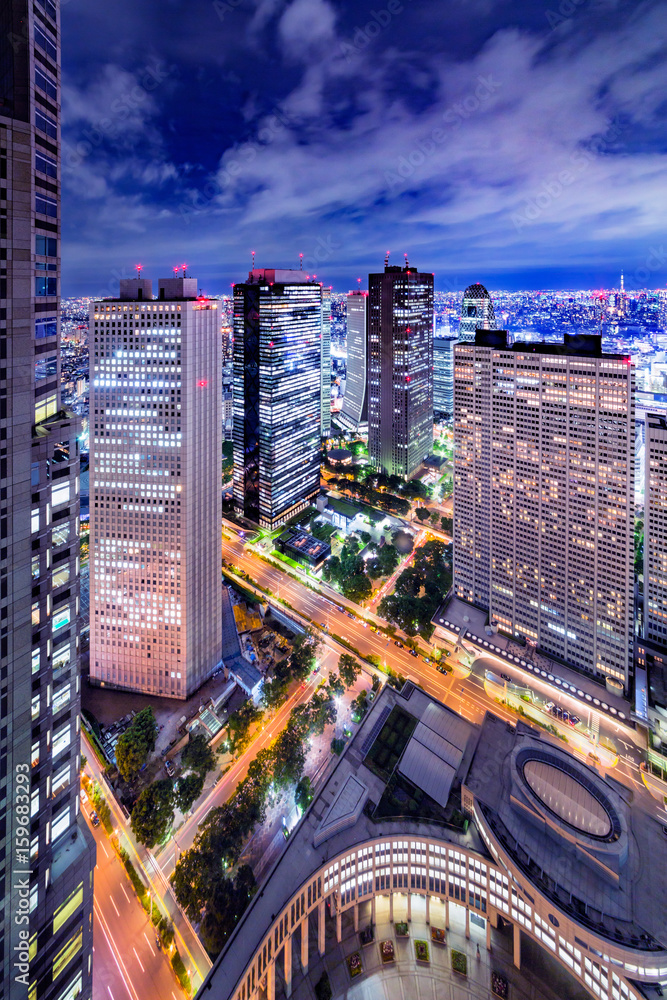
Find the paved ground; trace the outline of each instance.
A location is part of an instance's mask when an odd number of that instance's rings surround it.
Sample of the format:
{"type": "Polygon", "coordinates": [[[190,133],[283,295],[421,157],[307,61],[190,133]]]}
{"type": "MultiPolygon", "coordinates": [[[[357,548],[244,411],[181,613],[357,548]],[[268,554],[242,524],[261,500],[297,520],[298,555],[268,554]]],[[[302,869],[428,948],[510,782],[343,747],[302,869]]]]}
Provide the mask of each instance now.
{"type": "MultiPolygon", "coordinates": [[[[342,943],[336,944],[334,920],[327,918],[327,952],[322,960],[317,953],[317,924],[311,918],[309,929],[310,966],[308,975],[304,976],[300,969],[298,940],[293,950],[293,1000],[313,1000],[315,984],[326,969],[332,987],[334,1000],[468,1000],[491,1000],[490,978],[492,970],[503,974],[509,982],[511,1000],[587,1000],[587,993],[548,956],[523,939],[522,946],[523,967],[520,972],[513,965],[511,932],[492,931],[492,953],[486,951],[485,930],[471,923],[470,940],[466,940],[463,910],[451,905],[450,929],[446,934],[446,945],[431,943],[430,928],[425,921],[425,903],[421,897],[413,896],[409,939],[396,938],[394,925],[389,922],[388,899],[378,898],[374,943],[362,948],[354,931],[351,913],[344,916],[342,943]],[[451,971],[451,948],[465,953],[468,965],[467,978],[451,971]],[[383,966],[380,959],[380,942],[390,939],[394,944],[396,958],[393,965],[383,966]],[[346,958],[358,950],[364,967],[362,975],[351,980],[347,966],[346,958]],[[425,939],[429,946],[429,963],[416,963],[413,940],[425,939]]],[[[444,905],[439,903],[431,903],[431,926],[444,926],[444,905]]],[[[394,905],[394,920],[405,919],[406,896],[397,896],[394,905]]],[[[370,901],[360,905],[359,928],[363,928],[370,923],[370,901]]],[[[280,961],[276,969],[276,997],[284,997],[284,981],[280,961]]]]}

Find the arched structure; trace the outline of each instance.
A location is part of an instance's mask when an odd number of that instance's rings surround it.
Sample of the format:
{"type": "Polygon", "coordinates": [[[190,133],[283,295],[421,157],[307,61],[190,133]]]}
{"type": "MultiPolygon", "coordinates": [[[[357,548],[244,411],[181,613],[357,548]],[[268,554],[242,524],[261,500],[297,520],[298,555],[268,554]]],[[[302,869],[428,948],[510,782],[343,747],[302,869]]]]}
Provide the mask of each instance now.
{"type": "Polygon", "coordinates": [[[481,283],[474,283],[465,289],[461,309],[461,315],[459,329],[459,341],[468,342],[474,342],[476,329],[495,329],[496,323],[494,308],[490,295],[486,288],[481,283]]]}

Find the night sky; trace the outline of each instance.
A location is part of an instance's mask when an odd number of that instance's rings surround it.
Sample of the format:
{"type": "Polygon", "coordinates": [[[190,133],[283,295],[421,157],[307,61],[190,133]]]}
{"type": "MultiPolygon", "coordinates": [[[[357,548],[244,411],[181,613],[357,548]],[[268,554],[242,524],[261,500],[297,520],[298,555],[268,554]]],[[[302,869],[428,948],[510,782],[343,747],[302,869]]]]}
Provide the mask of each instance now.
{"type": "Polygon", "coordinates": [[[207,293],[221,293],[246,275],[254,248],[258,266],[296,267],[302,251],[306,268],[339,292],[365,282],[369,270],[381,270],[385,252],[436,274],[436,290],[455,290],[479,280],[491,288],[613,287],[623,267],[628,288],[667,284],[667,5],[664,1],[568,0],[379,0],[373,3],[324,0],[117,0],[111,4],[61,0],[63,81],[63,294],[112,295],[138,262],[152,278],[170,275],[173,266],[185,262],[207,293]]]}

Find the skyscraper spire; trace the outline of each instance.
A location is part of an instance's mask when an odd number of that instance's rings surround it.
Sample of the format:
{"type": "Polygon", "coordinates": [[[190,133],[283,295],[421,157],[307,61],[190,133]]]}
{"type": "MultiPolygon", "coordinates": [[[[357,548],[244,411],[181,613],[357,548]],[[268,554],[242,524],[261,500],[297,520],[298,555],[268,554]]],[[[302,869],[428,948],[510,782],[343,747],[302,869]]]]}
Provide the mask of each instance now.
{"type": "Polygon", "coordinates": [[[622,270],[621,275],[621,281],[620,286],[621,294],[625,293],[624,292],[624,275],[622,270]]]}

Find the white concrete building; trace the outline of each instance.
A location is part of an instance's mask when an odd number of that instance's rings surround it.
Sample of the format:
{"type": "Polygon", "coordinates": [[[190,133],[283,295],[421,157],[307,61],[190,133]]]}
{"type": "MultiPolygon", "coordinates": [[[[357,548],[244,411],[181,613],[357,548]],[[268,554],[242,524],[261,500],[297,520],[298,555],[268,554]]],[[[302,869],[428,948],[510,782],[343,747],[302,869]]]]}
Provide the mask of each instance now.
{"type": "Polygon", "coordinates": [[[547,654],[600,678],[613,677],[628,687],[632,660],[634,485],[634,371],[628,357],[602,354],[600,337],[565,336],[564,344],[508,344],[505,331],[477,331],[475,343],[459,343],[455,348],[454,588],[457,597],[486,609],[502,630],[539,646],[547,654]]]}
{"type": "Polygon", "coordinates": [[[645,468],[644,581],[644,638],[667,647],[667,416],[656,414],[647,414],[645,420],[645,468]]]}
{"type": "Polygon", "coordinates": [[[99,685],[185,699],[205,682],[221,660],[221,597],[220,564],[222,423],[221,416],[221,352],[216,301],[197,297],[197,279],[184,277],[159,281],[159,299],[153,300],[150,280],[121,280],[120,298],[91,304],[90,457],[90,677],[99,685]]]}

